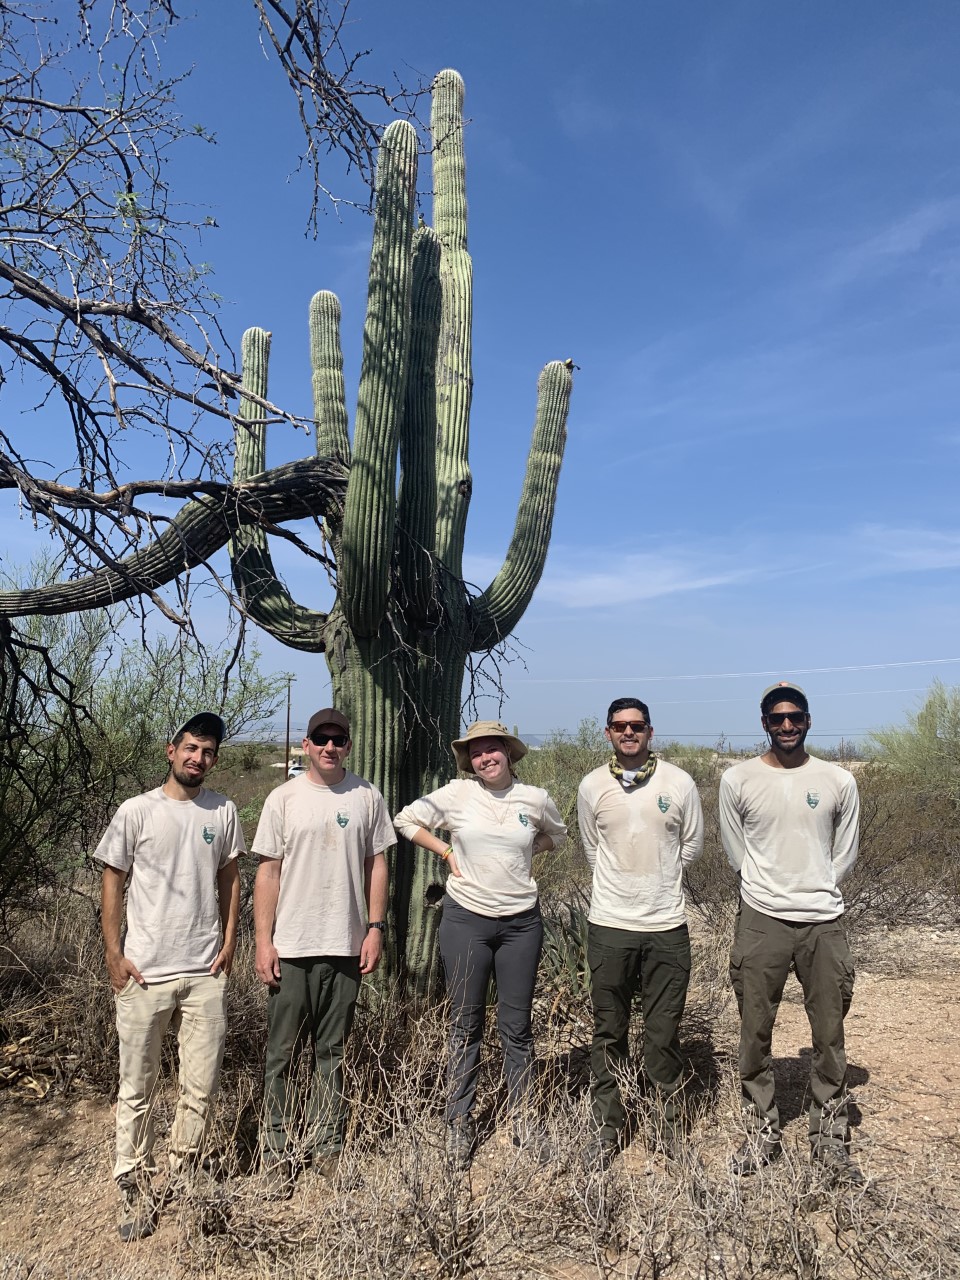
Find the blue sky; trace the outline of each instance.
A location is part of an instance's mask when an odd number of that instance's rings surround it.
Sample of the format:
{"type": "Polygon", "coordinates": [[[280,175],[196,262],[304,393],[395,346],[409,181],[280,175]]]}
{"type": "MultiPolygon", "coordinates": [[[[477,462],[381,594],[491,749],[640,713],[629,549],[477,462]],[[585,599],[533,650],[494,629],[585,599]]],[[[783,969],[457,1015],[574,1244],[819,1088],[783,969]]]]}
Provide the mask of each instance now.
{"type": "MultiPolygon", "coordinates": [[[[517,635],[522,660],[506,667],[504,718],[528,735],[570,729],[623,693],[645,697],[660,736],[757,741],[759,691],[777,675],[796,677],[810,693],[815,732],[836,739],[903,718],[935,676],[954,684],[960,673],[960,534],[955,493],[960,449],[960,11],[954,3],[806,3],[573,0],[436,4],[354,0],[350,40],[371,50],[368,78],[430,76],[450,65],[466,78],[468,191],[475,290],[472,462],[475,486],[467,542],[467,576],[483,587],[498,567],[512,528],[533,418],[537,372],[548,359],[572,357],[578,365],[553,540],[544,578],[517,635]]],[[[314,290],[329,287],[341,295],[348,392],[356,383],[371,224],[358,214],[324,217],[316,242],[306,237],[307,185],[294,174],[299,138],[287,89],[257,47],[256,23],[237,0],[206,0],[201,15],[177,37],[171,55],[196,63],[181,103],[219,139],[177,164],[183,199],[209,207],[220,227],[205,240],[234,347],[248,324],[274,331],[270,397],[307,414],[311,403],[305,309],[314,290]]],[[[296,673],[294,719],[304,719],[327,694],[325,663],[263,641],[268,664],[296,673]]],[[[330,602],[320,574],[277,552],[295,596],[315,608],[330,602]]],[[[269,447],[271,464],[303,453],[302,439],[279,430],[269,447]]],[[[224,626],[214,600],[202,606],[212,634],[224,626]]],[[[7,514],[8,548],[30,545],[7,514]]],[[[332,157],[327,180],[345,190],[332,157]]]]}

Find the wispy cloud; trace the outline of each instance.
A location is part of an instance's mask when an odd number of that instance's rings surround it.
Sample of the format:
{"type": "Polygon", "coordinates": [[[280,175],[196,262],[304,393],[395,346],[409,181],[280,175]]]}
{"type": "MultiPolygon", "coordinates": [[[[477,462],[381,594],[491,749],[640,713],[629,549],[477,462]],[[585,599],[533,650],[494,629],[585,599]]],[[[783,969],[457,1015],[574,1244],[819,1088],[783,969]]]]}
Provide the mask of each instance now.
{"type": "Polygon", "coordinates": [[[883,573],[918,572],[960,568],[960,531],[913,528],[903,528],[873,524],[860,527],[854,534],[860,564],[869,573],[883,573]]]}
{"type": "Polygon", "coordinates": [[[960,569],[960,529],[901,528],[871,523],[826,535],[810,535],[795,554],[769,547],[760,537],[706,543],[701,539],[679,545],[674,537],[662,548],[639,553],[622,553],[614,546],[575,551],[565,547],[554,548],[537,592],[537,602],[572,610],[630,604],[680,594],[691,595],[726,588],[756,587],[768,582],[828,576],[835,584],[892,575],[960,569]]]}
{"type": "Polygon", "coordinates": [[[574,609],[603,607],[607,605],[629,603],[685,592],[689,593],[748,580],[754,574],[750,568],[712,566],[699,562],[693,557],[662,555],[656,552],[621,555],[614,549],[596,549],[589,568],[580,561],[559,557],[560,563],[552,559],[538,590],[540,600],[574,609]],[[595,562],[602,558],[610,568],[598,569],[595,562]]]}
{"type": "MultiPolygon", "coordinates": [[[[926,202],[893,220],[863,240],[838,253],[829,267],[823,283],[829,287],[845,286],[861,278],[887,272],[896,268],[904,259],[913,258],[929,247],[931,242],[943,233],[960,229],[960,196],[926,202]]],[[[956,264],[956,245],[952,244],[946,262],[956,264]]],[[[936,270],[936,264],[931,263],[931,271],[936,270]]]]}

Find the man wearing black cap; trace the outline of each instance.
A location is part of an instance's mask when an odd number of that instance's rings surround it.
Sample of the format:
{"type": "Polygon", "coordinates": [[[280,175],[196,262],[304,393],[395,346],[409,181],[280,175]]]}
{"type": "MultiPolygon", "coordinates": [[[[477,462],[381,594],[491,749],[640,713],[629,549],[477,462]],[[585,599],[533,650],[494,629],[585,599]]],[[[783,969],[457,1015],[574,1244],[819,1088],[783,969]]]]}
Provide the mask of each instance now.
{"type": "Polygon", "coordinates": [[[312,715],[302,744],[309,771],[274,789],[265,802],[252,847],[260,859],[254,893],[257,974],[268,990],[268,1038],[264,1083],[263,1162],[270,1196],[286,1199],[292,1194],[297,1164],[308,1164],[324,1176],[335,1176],[343,1146],[345,1122],[342,1063],[362,976],[374,972],[381,957],[388,893],[388,872],[384,852],[396,839],[381,792],[343,767],[351,746],[349,722],[339,710],[326,707],[312,715]],[[300,1145],[297,1141],[304,1104],[290,1077],[304,1046],[312,1048],[313,1078],[300,1145]]]}
{"type": "Polygon", "coordinates": [[[813,1041],[809,1135],[812,1156],[835,1182],[862,1183],[862,1174],[848,1153],[848,1115],[843,1022],[853,996],[854,967],[842,924],[844,906],[839,884],[855,863],[858,850],[859,799],[855,779],[847,770],[808,755],[803,747],[811,722],[806,694],[797,685],[783,681],[763,691],[760,716],[771,745],[765,754],[729,769],[721,779],[719,794],[721,834],[725,852],[740,881],[741,897],[730,963],[731,978],[741,1015],[739,1058],[743,1112],[749,1135],[730,1163],[735,1174],[750,1175],[781,1156],[782,1146],[771,1059],[772,1030],[787,977],[793,965],[802,988],[813,1041]]]}
{"type": "Polygon", "coordinates": [[[216,1093],[226,1034],[226,984],[236,948],[239,905],[238,855],[246,850],[234,802],[202,785],[216,761],[225,730],[220,716],[202,712],[187,719],[165,748],[170,769],[164,785],[121,804],[93,856],[103,864],[102,923],[107,969],[115,997],[120,1073],[116,1115],[116,1160],[114,1172],[122,1198],[119,1234],[126,1243],[150,1235],[155,1228],[158,1205],[151,1188],[154,1137],[152,1119],[163,1034],[171,1024],[178,1028],[179,1096],[169,1142],[171,1174],[187,1176],[199,1171],[212,1100],[216,1093]],[[127,933],[122,937],[125,885],[127,933]]]}

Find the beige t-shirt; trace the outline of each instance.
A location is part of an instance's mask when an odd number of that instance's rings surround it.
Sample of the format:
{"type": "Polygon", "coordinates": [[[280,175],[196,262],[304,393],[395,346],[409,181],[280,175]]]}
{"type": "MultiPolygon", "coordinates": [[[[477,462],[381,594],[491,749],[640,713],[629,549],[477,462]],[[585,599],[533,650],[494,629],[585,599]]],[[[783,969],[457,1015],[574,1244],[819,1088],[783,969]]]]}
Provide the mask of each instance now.
{"type": "Polygon", "coordinates": [[[599,925],[637,931],[662,932],[685,924],[685,901],[682,879],[683,868],[701,856],[703,845],[703,815],[694,779],[678,767],[660,759],[651,777],[637,787],[625,788],[606,765],[592,771],[582,780],[578,793],[578,816],[584,850],[593,873],[589,921],[599,925]]]}
{"type": "Polygon", "coordinates": [[[797,922],[817,922],[837,918],[845,908],[839,884],[856,862],[859,838],[859,800],[856,782],[851,772],[811,756],[801,767],[787,769],[772,767],[758,757],[729,768],[721,778],[719,790],[720,829],[724,848],[731,866],[740,873],[742,900],[761,913],[797,922]]]}
{"type": "Polygon", "coordinates": [[[173,800],[160,787],[121,803],[94,853],[95,860],[129,873],[126,904],[127,932],[123,944],[124,955],[139,969],[147,983],[209,972],[222,944],[216,873],[246,849],[235,804],[220,793],[204,789],[193,800],[173,800]]]}
{"type": "Polygon", "coordinates": [[[550,836],[556,850],[566,838],[566,828],[546,790],[514,781],[509,788],[492,791],[476,780],[457,779],[409,805],[394,817],[395,827],[408,839],[420,828],[448,830],[462,876],[450,876],[446,883],[447,894],[463,907],[486,917],[503,917],[533,908],[539,894],[532,873],[532,846],[538,831],[550,836]]]}
{"type": "Polygon", "coordinates": [[[267,796],[253,843],[253,852],[262,858],[283,859],[273,941],[280,957],[359,956],[367,930],[367,913],[364,886],[364,863],[397,842],[381,793],[369,783],[348,771],[343,781],[330,787],[311,781],[307,773],[276,788],[267,796]]]}

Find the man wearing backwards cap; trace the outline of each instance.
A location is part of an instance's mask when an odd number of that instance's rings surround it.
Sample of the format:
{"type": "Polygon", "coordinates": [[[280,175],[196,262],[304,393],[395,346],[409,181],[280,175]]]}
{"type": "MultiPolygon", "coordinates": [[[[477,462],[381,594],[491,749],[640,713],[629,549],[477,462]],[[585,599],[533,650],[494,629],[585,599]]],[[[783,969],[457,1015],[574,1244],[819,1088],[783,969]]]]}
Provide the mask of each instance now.
{"type": "Polygon", "coordinates": [[[203,712],[188,719],[165,748],[170,770],[164,785],[121,804],[93,856],[103,864],[102,922],[107,968],[115,998],[120,1075],[116,1114],[116,1177],[122,1200],[119,1234],[125,1243],[148,1236],[155,1230],[158,1205],[150,1186],[154,1171],[152,1118],[163,1033],[173,1023],[179,1030],[179,1096],[169,1142],[171,1172],[188,1177],[200,1170],[211,1102],[216,1093],[226,1034],[226,984],[236,948],[239,907],[238,855],[246,851],[235,804],[202,784],[216,762],[225,730],[220,716],[203,712]],[[127,933],[121,936],[125,885],[127,933]]]}
{"type": "Polygon", "coordinates": [[[374,972],[381,956],[387,904],[388,872],[384,852],[396,839],[381,792],[343,767],[351,746],[349,722],[339,710],[326,707],[311,716],[302,746],[309,770],[277,787],[266,799],[252,847],[260,859],[254,893],[257,975],[268,989],[268,1036],[264,1084],[263,1159],[269,1194],[280,1199],[292,1195],[298,1159],[325,1176],[334,1177],[343,1147],[345,1121],[342,1064],[362,975],[374,972]],[[297,1147],[298,1121],[305,1108],[289,1078],[304,1045],[311,1046],[314,1069],[301,1146],[297,1147]]]}
{"type": "Polygon", "coordinates": [[[737,1175],[751,1174],[780,1157],[782,1146],[771,1059],[772,1030],[787,977],[792,964],[803,991],[813,1044],[809,1130],[812,1157],[834,1181],[856,1185],[864,1179],[848,1152],[848,1118],[843,1021],[851,1003],[855,971],[842,924],[844,905],[839,884],[855,863],[858,851],[859,798],[853,774],[835,765],[809,756],[803,746],[811,724],[807,696],[797,685],[783,681],[763,691],[760,720],[771,741],[767,753],[729,769],[721,779],[719,791],[720,827],[725,852],[740,881],[741,898],[729,968],[741,1016],[739,1063],[747,1138],[730,1162],[737,1175]]]}

